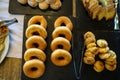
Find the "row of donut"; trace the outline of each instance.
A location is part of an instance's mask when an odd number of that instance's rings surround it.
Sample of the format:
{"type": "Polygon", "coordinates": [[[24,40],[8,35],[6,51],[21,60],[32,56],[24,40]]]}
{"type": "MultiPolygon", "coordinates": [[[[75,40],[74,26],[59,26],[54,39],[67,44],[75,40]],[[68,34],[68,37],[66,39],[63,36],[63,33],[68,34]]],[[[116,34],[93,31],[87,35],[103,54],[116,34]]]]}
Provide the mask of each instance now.
{"type": "Polygon", "coordinates": [[[84,63],[91,65],[93,65],[93,69],[97,72],[102,72],[104,70],[104,66],[107,70],[112,71],[114,71],[116,69],[117,65],[117,61],[116,57],[117,58],[116,54],[112,49],[111,51],[108,45],[108,42],[104,39],[100,39],[96,40],[95,35],[91,32],[89,31],[85,33],[84,36],[86,49],[84,55],[83,59],[84,63]],[[100,58],[96,60],[96,57],[100,58]]]}
{"type": "Polygon", "coordinates": [[[41,10],[45,10],[49,8],[49,7],[54,10],[58,10],[62,5],[62,2],[59,0],[17,0],[19,3],[24,5],[28,3],[29,6],[33,7],[37,7],[38,6],[41,10]]]}
{"type": "MultiPolygon", "coordinates": [[[[28,26],[25,32],[25,35],[27,38],[25,45],[27,49],[24,54],[24,60],[26,61],[23,66],[23,71],[26,76],[30,78],[37,78],[41,76],[42,76],[45,71],[45,65],[44,63],[46,59],[46,54],[44,52],[47,46],[47,42],[45,40],[47,37],[47,33],[46,29],[47,27],[47,23],[46,19],[42,16],[40,16],[36,15],[29,19],[28,24],[28,26]]],[[[73,26],[72,22],[71,21],[68,17],[64,16],[61,16],[57,18],[54,24],[55,29],[52,34],[52,36],[54,40],[52,41],[50,46],[52,51],[54,51],[51,54],[51,61],[57,66],[64,66],[70,63],[72,57],[71,56],[69,52],[70,48],[71,48],[71,44],[70,44],[69,40],[71,40],[72,36],[72,34],[70,30],[72,30],[73,26]],[[60,26],[63,24],[65,24],[65,26],[60,26]],[[58,46],[62,46],[62,50],[61,47],[58,46]]]]}

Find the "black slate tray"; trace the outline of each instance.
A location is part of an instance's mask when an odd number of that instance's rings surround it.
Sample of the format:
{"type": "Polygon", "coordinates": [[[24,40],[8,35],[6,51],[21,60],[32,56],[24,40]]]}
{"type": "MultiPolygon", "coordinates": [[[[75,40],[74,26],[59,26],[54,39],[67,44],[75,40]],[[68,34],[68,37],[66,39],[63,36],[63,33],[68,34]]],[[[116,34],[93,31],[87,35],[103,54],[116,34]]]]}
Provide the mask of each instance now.
{"type": "MultiPolygon", "coordinates": [[[[107,40],[108,44],[108,46],[109,46],[111,50],[115,51],[117,56],[117,66],[116,70],[111,72],[111,71],[106,70],[108,69],[104,69],[104,71],[99,73],[93,70],[93,66],[92,66],[85,64],[82,60],[81,70],[79,76],[80,74],[80,80],[120,80],[120,75],[119,77],[120,71],[120,32],[104,31],[91,31],[95,34],[97,40],[98,39],[103,39],[107,40]]],[[[86,31],[82,31],[76,30],[74,35],[78,35],[75,37],[74,36],[74,40],[76,40],[74,44],[76,44],[73,46],[77,47],[73,50],[76,51],[78,54],[83,54],[81,53],[85,51],[81,51],[85,49],[83,49],[83,42],[80,41],[83,41],[83,36],[85,32],[86,34],[87,30],[86,31]]],[[[80,56],[82,59],[82,55],[80,56]]]]}
{"type": "Polygon", "coordinates": [[[39,9],[38,7],[34,8],[30,7],[28,4],[24,5],[24,6],[18,3],[17,0],[10,0],[9,3],[9,13],[14,14],[33,14],[48,15],[54,15],[52,16],[57,15],[64,15],[71,16],[72,14],[72,10],[73,12],[72,7],[72,0],[61,0],[62,4],[61,8],[58,10],[54,10],[50,9],[50,8],[44,11],[39,9]]]}
{"type": "MultiPolygon", "coordinates": [[[[88,14],[88,13],[85,9],[82,3],[82,0],[76,0],[76,14],[78,19],[77,20],[77,28],[80,30],[114,30],[114,19],[109,20],[107,21],[103,19],[101,21],[93,20],[92,20],[88,14]]],[[[119,11],[120,7],[119,5],[118,8],[118,14],[120,17],[120,11],[119,13],[120,9],[119,11]]]]}
{"type": "MultiPolygon", "coordinates": [[[[45,51],[43,52],[45,52],[47,57],[45,63],[46,69],[44,75],[42,77],[35,79],[31,79],[25,76],[23,70],[23,66],[25,62],[23,58],[24,54],[24,53],[26,50],[25,43],[26,39],[25,35],[25,31],[27,27],[27,23],[29,19],[33,16],[35,15],[25,15],[24,20],[24,24],[23,39],[23,45],[22,60],[22,66],[21,79],[24,80],[76,80],[75,78],[73,65],[72,61],[69,65],[62,67],[58,67],[53,64],[50,59],[50,56],[52,52],[50,49],[50,44],[52,40],[52,35],[51,37],[52,32],[54,29],[54,23],[56,19],[57,18],[60,16],[53,16],[55,17],[51,16],[44,16],[46,19],[48,23],[47,29],[46,29],[48,33],[48,36],[46,40],[47,44],[47,47],[45,51]]],[[[71,20],[74,26],[75,26],[75,21],[73,17],[69,17],[71,20]]],[[[72,47],[70,51],[70,52],[72,56],[72,47]]],[[[72,40],[71,43],[72,45],[72,40]]]]}

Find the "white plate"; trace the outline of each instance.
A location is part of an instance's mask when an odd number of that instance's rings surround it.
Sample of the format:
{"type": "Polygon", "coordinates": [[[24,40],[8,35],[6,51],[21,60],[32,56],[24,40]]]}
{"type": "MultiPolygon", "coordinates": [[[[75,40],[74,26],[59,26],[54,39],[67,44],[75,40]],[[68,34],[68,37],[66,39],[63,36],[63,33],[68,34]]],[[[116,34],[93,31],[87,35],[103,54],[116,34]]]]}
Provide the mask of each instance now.
{"type": "Polygon", "coordinates": [[[9,35],[5,37],[5,42],[4,40],[5,46],[5,47],[3,51],[2,52],[1,54],[0,52],[0,65],[5,58],[7,54],[9,47],[9,35]]]}

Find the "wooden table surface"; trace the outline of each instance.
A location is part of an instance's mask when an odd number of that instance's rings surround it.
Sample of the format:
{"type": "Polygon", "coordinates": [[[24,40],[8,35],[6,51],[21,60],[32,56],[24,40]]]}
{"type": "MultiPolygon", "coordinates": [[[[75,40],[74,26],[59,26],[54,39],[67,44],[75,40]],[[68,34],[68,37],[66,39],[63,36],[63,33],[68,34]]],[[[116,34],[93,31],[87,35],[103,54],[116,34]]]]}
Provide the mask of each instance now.
{"type": "MultiPolygon", "coordinates": [[[[21,70],[22,65],[21,67],[22,63],[21,61],[23,60],[19,58],[14,58],[6,57],[4,61],[3,61],[1,65],[0,63],[0,80],[21,80],[21,72],[22,68],[21,70]]],[[[76,17],[76,2],[75,4],[76,0],[73,0],[73,16],[76,17]]],[[[21,54],[22,54],[22,53],[21,52],[21,54]]]]}

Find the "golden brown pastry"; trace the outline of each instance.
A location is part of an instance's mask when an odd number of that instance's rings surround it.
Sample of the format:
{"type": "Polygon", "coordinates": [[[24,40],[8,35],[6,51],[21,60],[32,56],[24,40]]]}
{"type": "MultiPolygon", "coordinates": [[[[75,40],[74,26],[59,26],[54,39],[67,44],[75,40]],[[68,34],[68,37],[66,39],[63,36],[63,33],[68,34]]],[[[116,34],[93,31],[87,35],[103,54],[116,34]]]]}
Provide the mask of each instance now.
{"type": "Polygon", "coordinates": [[[110,71],[114,71],[117,67],[116,63],[115,65],[113,65],[105,64],[105,68],[110,71]]]}
{"type": "Polygon", "coordinates": [[[46,1],[42,1],[44,2],[41,2],[38,4],[40,9],[43,10],[45,10],[49,8],[49,6],[47,2],[46,1]]]}
{"type": "Polygon", "coordinates": [[[93,52],[87,51],[84,53],[84,56],[89,57],[95,57],[95,54],[91,53],[93,52]]]}
{"type": "Polygon", "coordinates": [[[35,7],[39,4],[35,1],[37,0],[28,0],[28,5],[32,7],[35,7]]]}
{"type": "Polygon", "coordinates": [[[102,72],[104,69],[104,65],[102,61],[96,61],[93,68],[96,72],[102,72]]]}
{"type": "Polygon", "coordinates": [[[108,45],[107,41],[103,39],[99,39],[98,41],[97,39],[97,45],[100,47],[107,47],[108,45]]]}
{"type": "Polygon", "coordinates": [[[86,56],[88,57],[83,57],[83,60],[85,64],[93,65],[95,62],[95,58],[93,57],[86,56]]]}
{"type": "Polygon", "coordinates": [[[84,34],[84,39],[86,39],[90,37],[96,38],[95,37],[95,35],[91,32],[89,31],[84,34]]]}
{"type": "Polygon", "coordinates": [[[103,54],[109,52],[109,47],[101,48],[100,46],[98,49],[99,53],[103,54]]]}

